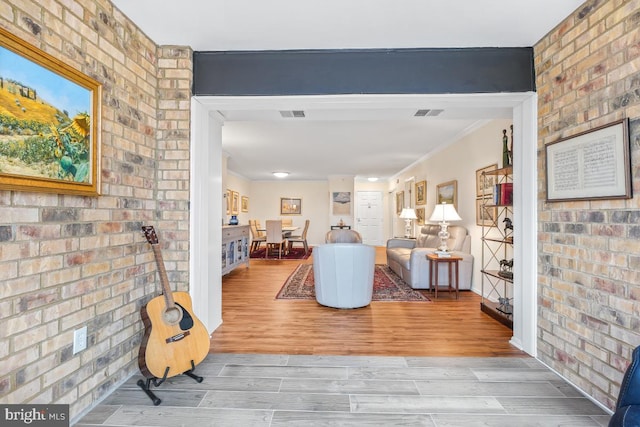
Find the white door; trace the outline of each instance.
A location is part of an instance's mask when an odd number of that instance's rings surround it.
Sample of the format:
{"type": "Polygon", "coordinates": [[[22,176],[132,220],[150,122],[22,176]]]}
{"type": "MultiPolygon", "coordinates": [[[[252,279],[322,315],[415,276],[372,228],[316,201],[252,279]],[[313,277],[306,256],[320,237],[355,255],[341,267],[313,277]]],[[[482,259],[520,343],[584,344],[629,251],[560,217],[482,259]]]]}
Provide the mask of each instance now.
{"type": "Polygon", "coordinates": [[[376,246],[380,246],[384,245],[383,238],[383,197],[382,192],[376,192],[362,191],[357,193],[356,230],[361,234],[364,244],[376,246]]]}

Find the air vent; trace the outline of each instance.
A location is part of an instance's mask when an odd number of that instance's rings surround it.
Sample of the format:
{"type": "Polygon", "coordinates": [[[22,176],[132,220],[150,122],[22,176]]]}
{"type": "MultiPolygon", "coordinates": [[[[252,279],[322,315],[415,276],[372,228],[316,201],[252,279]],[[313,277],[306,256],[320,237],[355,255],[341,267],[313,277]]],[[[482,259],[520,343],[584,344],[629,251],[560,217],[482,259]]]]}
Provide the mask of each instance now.
{"type": "Polygon", "coordinates": [[[416,117],[430,117],[437,116],[443,112],[445,110],[439,109],[420,109],[419,111],[418,109],[414,115],[416,117]]]}
{"type": "Polygon", "coordinates": [[[304,118],[306,113],[302,110],[288,110],[286,111],[280,111],[281,116],[284,118],[304,118]]]}

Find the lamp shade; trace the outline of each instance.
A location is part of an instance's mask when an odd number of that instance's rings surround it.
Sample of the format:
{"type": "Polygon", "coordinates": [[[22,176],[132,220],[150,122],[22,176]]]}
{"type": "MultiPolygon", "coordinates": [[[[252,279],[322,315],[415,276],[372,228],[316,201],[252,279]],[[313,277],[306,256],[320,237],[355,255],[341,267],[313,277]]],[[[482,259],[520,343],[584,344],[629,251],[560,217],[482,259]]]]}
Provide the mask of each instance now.
{"type": "Polygon", "coordinates": [[[408,208],[403,208],[401,213],[400,214],[399,218],[404,219],[417,219],[417,217],[414,209],[408,208]]]}
{"type": "Polygon", "coordinates": [[[436,205],[432,214],[429,220],[433,222],[438,222],[457,221],[461,220],[461,218],[456,211],[454,206],[450,204],[443,203],[436,205]]]}

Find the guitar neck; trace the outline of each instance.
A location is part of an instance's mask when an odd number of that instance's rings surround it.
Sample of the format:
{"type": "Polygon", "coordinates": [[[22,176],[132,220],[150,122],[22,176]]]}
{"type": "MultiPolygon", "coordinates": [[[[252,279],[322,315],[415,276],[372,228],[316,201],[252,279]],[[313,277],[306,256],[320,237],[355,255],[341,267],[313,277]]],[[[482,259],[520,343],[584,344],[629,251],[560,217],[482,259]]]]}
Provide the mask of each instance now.
{"type": "Polygon", "coordinates": [[[172,292],[170,287],[168,278],[164,263],[160,249],[159,244],[151,244],[155,257],[155,259],[161,283],[166,306],[168,309],[173,308],[175,304],[172,292]]]}

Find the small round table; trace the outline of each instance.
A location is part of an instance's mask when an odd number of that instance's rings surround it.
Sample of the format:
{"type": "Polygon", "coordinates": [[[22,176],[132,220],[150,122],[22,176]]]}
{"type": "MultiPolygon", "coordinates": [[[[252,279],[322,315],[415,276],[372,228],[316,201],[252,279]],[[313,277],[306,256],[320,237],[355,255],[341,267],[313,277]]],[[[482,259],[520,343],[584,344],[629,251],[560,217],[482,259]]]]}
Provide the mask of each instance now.
{"type": "Polygon", "coordinates": [[[438,267],[440,263],[447,263],[448,267],[448,288],[450,294],[453,287],[452,279],[454,276],[452,273],[452,266],[455,271],[455,285],[456,299],[459,299],[459,262],[462,258],[454,255],[448,256],[440,256],[435,253],[430,253],[425,256],[429,262],[429,291],[431,292],[432,284],[435,289],[435,300],[438,296],[438,279],[439,269],[438,267]]]}

